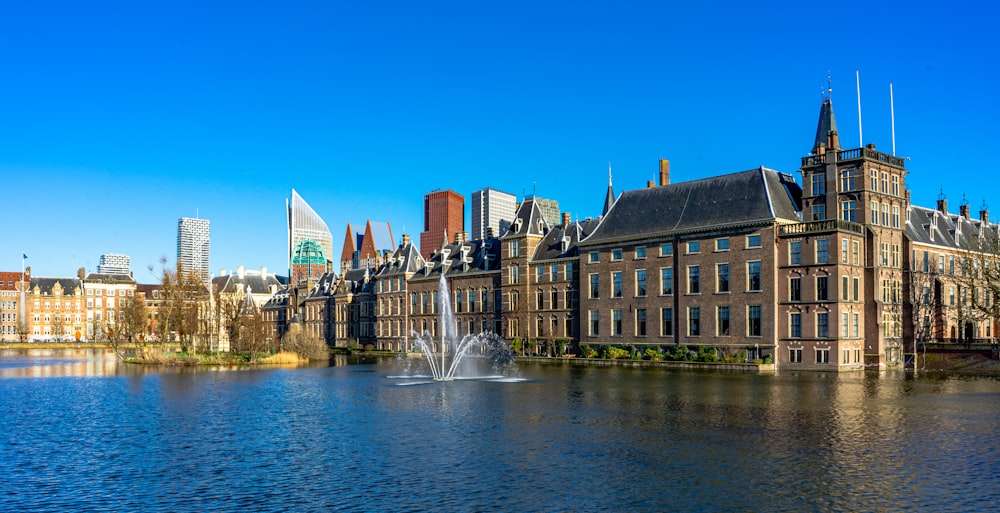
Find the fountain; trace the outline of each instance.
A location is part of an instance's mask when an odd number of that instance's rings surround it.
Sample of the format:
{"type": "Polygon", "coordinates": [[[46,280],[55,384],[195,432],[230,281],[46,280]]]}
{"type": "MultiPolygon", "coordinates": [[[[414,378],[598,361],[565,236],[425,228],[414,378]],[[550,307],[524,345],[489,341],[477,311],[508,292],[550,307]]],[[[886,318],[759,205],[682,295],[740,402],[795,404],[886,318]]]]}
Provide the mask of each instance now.
{"type": "MultiPolygon", "coordinates": [[[[434,352],[435,343],[433,336],[425,331],[423,335],[413,332],[415,348],[419,348],[427,360],[434,381],[450,381],[456,379],[456,374],[464,357],[473,349],[478,350],[478,355],[489,360],[494,370],[513,365],[513,353],[501,337],[491,332],[476,334],[468,334],[458,339],[454,316],[451,305],[451,296],[443,273],[438,286],[439,325],[441,332],[439,344],[440,354],[434,352]]],[[[462,376],[464,378],[485,378],[502,376],[462,376]]]]}

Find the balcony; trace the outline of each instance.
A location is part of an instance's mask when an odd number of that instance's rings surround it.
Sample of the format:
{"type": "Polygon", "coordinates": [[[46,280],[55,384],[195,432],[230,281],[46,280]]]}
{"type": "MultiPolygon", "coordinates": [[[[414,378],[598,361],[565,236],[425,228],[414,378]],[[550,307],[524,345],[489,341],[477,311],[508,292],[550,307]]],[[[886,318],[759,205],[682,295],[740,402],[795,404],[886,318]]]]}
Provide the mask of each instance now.
{"type": "Polygon", "coordinates": [[[823,164],[835,162],[842,162],[854,160],[863,160],[882,163],[905,170],[905,159],[891,155],[878,151],[873,147],[858,148],[825,153],[820,155],[811,155],[802,158],[802,168],[811,167],[823,164]],[[836,161],[830,158],[835,157],[836,161]]]}
{"type": "Polygon", "coordinates": [[[851,233],[859,236],[864,235],[864,226],[858,223],[840,220],[825,220],[802,223],[779,225],[779,236],[783,237],[798,236],[820,233],[833,232],[842,232],[851,233]]]}

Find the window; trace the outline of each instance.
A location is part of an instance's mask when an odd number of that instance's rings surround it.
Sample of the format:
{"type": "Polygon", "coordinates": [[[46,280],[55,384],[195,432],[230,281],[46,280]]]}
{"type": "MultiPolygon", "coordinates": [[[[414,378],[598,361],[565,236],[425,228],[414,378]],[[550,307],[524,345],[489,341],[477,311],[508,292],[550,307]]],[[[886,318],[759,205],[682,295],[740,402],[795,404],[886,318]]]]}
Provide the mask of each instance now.
{"type": "Polygon", "coordinates": [[[872,202],[871,207],[871,216],[870,220],[871,224],[879,225],[879,202],[872,202]]]}
{"type": "Polygon", "coordinates": [[[468,294],[469,312],[476,312],[476,292],[473,290],[469,290],[468,294]]]}
{"type": "Polygon", "coordinates": [[[665,243],[660,245],[660,256],[671,256],[673,253],[672,244],[668,243],[665,243]]]}
{"type": "Polygon", "coordinates": [[[536,283],[543,283],[544,281],[544,266],[538,266],[536,269],[536,283]]]}
{"type": "Polygon", "coordinates": [[[593,273],[588,276],[590,276],[590,298],[599,298],[599,273],[593,273]]]}
{"type": "Polygon", "coordinates": [[[789,243],[789,261],[791,265],[801,265],[801,241],[794,241],[789,243]]]}
{"type": "Polygon", "coordinates": [[[660,336],[673,336],[673,315],[672,308],[661,308],[661,323],[660,336]]]}
{"type": "Polygon", "coordinates": [[[844,170],[841,174],[841,190],[844,192],[852,191],[855,190],[855,169],[851,168],[851,169],[844,170]]]}
{"type": "Polygon", "coordinates": [[[729,238],[720,238],[715,240],[716,251],[729,251],[729,238]]]}
{"type": "Polygon", "coordinates": [[[882,213],[881,224],[884,226],[890,226],[890,220],[889,211],[890,207],[888,203],[882,203],[882,213]]]}
{"type": "Polygon", "coordinates": [[[844,221],[855,222],[856,220],[856,201],[842,201],[841,204],[842,218],[844,221]]]}
{"type": "Polygon", "coordinates": [[[613,309],[612,312],[612,336],[622,336],[622,309],[613,309]]]}
{"type": "Polygon", "coordinates": [[[801,313],[797,312],[793,312],[790,316],[790,337],[795,338],[801,338],[801,313]]]}
{"type": "Polygon", "coordinates": [[[635,258],[638,259],[645,259],[646,257],[646,249],[644,246],[640,246],[635,248],[635,258]]]}
{"type": "Polygon", "coordinates": [[[700,293],[700,270],[699,266],[688,266],[688,294],[696,294],[700,293]]]}
{"type": "Polygon", "coordinates": [[[944,255],[939,255],[938,258],[938,273],[940,274],[944,274],[945,270],[945,262],[944,255]]]}
{"type": "Polygon", "coordinates": [[[820,276],[816,278],[816,297],[818,301],[824,301],[828,299],[828,276],[820,276]]]}
{"type": "Polygon", "coordinates": [[[647,320],[646,309],[639,308],[641,309],[636,309],[636,336],[642,337],[646,337],[647,320]]]}
{"type": "Polygon", "coordinates": [[[559,294],[557,290],[553,289],[550,293],[550,309],[558,309],[558,304],[559,294]]]}
{"type": "Polygon", "coordinates": [[[590,336],[598,336],[599,332],[599,310],[589,310],[589,324],[590,330],[589,332],[590,336]]]}
{"type": "Polygon", "coordinates": [[[841,248],[841,262],[847,264],[849,261],[849,242],[847,238],[843,238],[841,248]]]}
{"type": "Polygon", "coordinates": [[[622,297],[622,272],[613,272],[612,275],[613,280],[613,284],[612,297],[617,298],[622,297]]]}
{"type": "Polygon", "coordinates": [[[828,322],[829,314],[826,312],[817,313],[817,332],[815,336],[825,338],[829,336],[829,329],[828,322]]]}
{"type": "Polygon", "coordinates": [[[829,348],[816,349],[816,364],[824,364],[829,363],[829,348]]]}
{"type": "Polygon", "coordinates": [[[849,335],[849,312],[842,312],[841,323],[841,333],[843,338],[847,338],[849,335]]]}
{"type": "Polygon", "coordinates": [[[896,175],[891,175],[891,194],[895,196],[899,196],[899,177],[896,175]]]}
{"type": "Polygon", "coordinates": [[[761,247],[761,236],[758,234],[754,234],[747,237],[746,246],[748,248],[757,248],[761,247]]]}
{"type": "Polygon", "coordinates": [[[510,241],[508,245],[510,257],[519,257],[520,253],[520,243],[519,239],[514,241],[510,241]]]}
{"type": "Polygon", "coordinates": [[[825,204],[814,204],[812,207],[812,221],[820,221],[825,220],[825,204]]]}
{"type": "Polygon", "coordinates": [[[789,297],[790,301],[801,301],[801,277],[792,277],[789,282],[790,288],[790,293],[789,297]]]}
{"type": "Polygon", "coordinates": [[[599,253],[595,251],[596,252],[590,252],[589,255],[589,263],[598,263],[599,261],[599,253]]]}
{"type": "Polygon", "coordinates": [[[730,292],[729,277],[729,263],[723,263],[721,264],[717,264],[716,268],[717,280],[717,292],[730,292]]]}
{"type": "Polygon", "coordinates": [[[618,261],[622,260],[622,250],[619,248],[612,250],[611,259],[611,261],[618,261]]]}
{"type": "Polygon", "coordinates": [[[761,261],[753,261],[747,263],[748,283],[748,290],[753,291],[758,291],[762,290],[761,285],[761,261]]]}
{"type": "Polygon", "coordinates": [[[689,307],[688,331],[688,335],[694,337],[700,336],[700,307],[689,307]]]}
{"type": "Polygon", "coordinates": [[[730,315],[729,306],[719,306],[717,309],[717,336],[730,336],[730,315]]]}
{"type": "Polygon", "coordinates": [[[544,308],[544,293],[541,289],[536,292],[536,310],[543,310],[544,308]]]}
{"type": "Polygon", "coordinates": [[[901,248],[899,244],[891,244],[891,257],[892,267],[899,268],[901,267],[901,248]]]}
{"type": "MultiPolygon", "coordinates": [[[[455,309],[456,313],[463,313],[463,303],[464,303],[463,299],[464,293],[461,291],[455,291],[455,309]]],[[[390,304],[390,311],[391,309],[391,302],[390,304]]]]}
{"type": "Polygon", "coordinates": [[[877,172],[873,171],[872,171],[870,177],[870,189],[874,192],[878,192],[878,179],[877,172]]]}
{"type": "Polygon", "coordinates": [[[860,245],[858,241],[852,241],[852,265],[859,265],[859,249],[860,245]]]}
{"type": "Polygon", "coordinates": [[[573,280],[573,263],[568,261],[565,265],[565,275],[564,279],[568,281],[573,280]]]}
{"type": "Polygon", "coordinates": [[[666,295],[670,295],[674,293],[673,288],[673,268],[661,268],[661,294],[666,295]]]}
{"type": "Polygon", "coordinates": [[[647,296],[646,276],[646,272],[645,268],[640,270],[636,270],[636,296],[647,296]]]}
{"type": "Polygon", "coordinates": [[[825,177],[824,173],[814,173],[811,178],[811,187],[813,196],[817,196],[825,194],[825,177]]]}
{"type": "Polygon", "coordinates": [[[748,308],[748,316],[747,335],[751,337],[760,337],[762,333],[762,309],[761,305],[750,305],[748,308]]]}
{"type": "Polygon", "coordinates": [[[801,363],[802,359],[802,348],[789,348],[789,363],[801,363]]]}
{"type": "Polygon", "coordinates": [[[854,338],[859,338],[859,317],[860,319],[859,313],[852,313],[852,333],[854,338]]]}
{"type": "Polygon", "coordinates": [[[824,239],[816,240],[816,263],[823,264],[829,262],[828,240],[824,239]]]}
{"type": "Polygon", "coordinates": [[[700,251],[700,241],[692,241],[687,243],[687,253],[691,254],[692,253],[699,253],[700,251]]]}
{"type": "Polygon", "coordinates": [[[888,186],[888,173],[883,172],[882,174],[881,172],[881,192],[887,195],[889,191],[888,186]]]}
{"type": "Polygon", "coordinates": [[[897,205],[892,205],[892,228],[900,228],[900,207],[897,205]]]}

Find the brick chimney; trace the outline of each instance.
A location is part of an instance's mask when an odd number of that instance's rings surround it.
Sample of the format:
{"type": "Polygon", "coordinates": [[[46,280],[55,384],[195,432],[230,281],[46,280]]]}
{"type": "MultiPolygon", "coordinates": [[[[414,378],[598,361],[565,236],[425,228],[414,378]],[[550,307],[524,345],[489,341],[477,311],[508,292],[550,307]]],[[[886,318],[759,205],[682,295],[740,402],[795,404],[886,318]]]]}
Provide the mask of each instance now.
{"type": "Polygon", "coordinates": [[[960,204],[960,215],[965,218],[968,219],[970,218],[970,208],[968,204],[960,204]]]}
{"type": "Polygon", "coordinates": [[[947,206],[947,200],[945,195],[942,189],[938,197],[937,202],[937,210],[943,214],[948,215],[947,206]]]}
{"type": "Polygon", "coordinates": [[[652,188],[656,186],[655,182],[651,180],[650,180],[648,181],[647,182],[647,188],[652,188]]]}
{"type": "Polygon", "coordinates": [[[659,161],[659,185],[661,186],[670,185],[670,165],[669,160],[663,159],[661,158],[659,161]]]}
{"type": "Polygon", "coordinates": [[[979,212],[979,216],[980,220],[984,223],[989,223],[989,211],[987,205],[984,200],[979,212]]]}
{"type": "Polygon", "coordinates": [[[571,219],[570,213],[564,211],[561,215],[561,221],[562,221],[561,225],[564,230],[570,223],[570,219],[571,219]]]}
{"type": "Polygon", "coordinates": [[[467,236],[465,232],[456,232],[454,236],[455,245],[456,244],[460,244],[466,242],[467,236]]]}
{"type": "Polygon", "coordinates": [[[411,241],[410,235],[408,234],[403,234],[402,237],[402,246],[405,247],[410,245],[411,241]]]}

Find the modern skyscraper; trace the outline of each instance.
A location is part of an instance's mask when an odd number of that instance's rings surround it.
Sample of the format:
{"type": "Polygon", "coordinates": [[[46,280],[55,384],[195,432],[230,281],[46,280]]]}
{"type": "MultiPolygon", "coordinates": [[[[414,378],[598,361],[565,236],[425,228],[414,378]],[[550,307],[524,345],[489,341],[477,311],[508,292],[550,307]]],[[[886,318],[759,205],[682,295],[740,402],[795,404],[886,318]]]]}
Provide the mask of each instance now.
{"type": "Polygon", "coordinates": [[[122,254],[104,254],[99,257],[98,274],[119,274],[130,275],[130,256],[122,254]]]}
{"type": "Polygon", "coordinates": [[[447,242],[446,238],[464,230],[464,198],[459,194],[449,189],[447,190],[435,190],[425,195],[424,202],[424,230],[420,236],[420,252],[425,259],[429,259],[434,252],[447,242]]]}
{"type": "Polygon", "coordinates": [[[181,269],[188,272],[193,272],[206,279],[209,275],[210,237],[210,221],[205,219],[181,217],[178,223],[177,248],[177,261],[181,269]]]}
{"type": "Polygon", "coordinates": [[[511,194],[488,187],[472,192],[472,208],[471,212],[472,228],[472,240],[482,240],[487,236],[488,228],[492,228],[495,237],[502,237],[513,221],[516,208],[516,197],[512,194],[511,194]]]}
{"type": "Polygon", "coordinates": [[[288,228],[288,247],[289,271],[291,272],[293,253],[298,243],[306,239],[311,239],[317,242],[324,251],[323,257],[329,262],[333,256],[332,234],[323,220],[303,199],[293,188],[290,200],[286,200],[288,228]]]}
{"type": "Polygon", "coordinates": [[[542,216],[549,227],[557,226],[560,222],[560,211],[558,201],[554,200],[541,198],[533,195],[526,197],[533,199],[534,203],[539,207],[542,216]]]}

